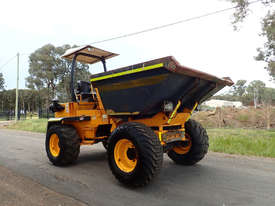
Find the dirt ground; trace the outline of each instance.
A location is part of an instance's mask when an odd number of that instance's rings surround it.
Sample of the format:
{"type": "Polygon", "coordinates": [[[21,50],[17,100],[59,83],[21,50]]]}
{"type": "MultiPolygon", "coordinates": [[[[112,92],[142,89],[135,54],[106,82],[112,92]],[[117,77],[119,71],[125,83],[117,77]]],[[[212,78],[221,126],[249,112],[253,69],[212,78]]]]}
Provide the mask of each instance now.
{"type": "Polygon", "coordinates": [[[275,110],[274,106],[269,112],[266,108],[259,108],[255,109],[254,107],[249,107],[240,109],[228,107],[224,108],[217,108],[213,110],[205,111],[200,111],[193,114],[192,118],[200,122],[204,127],[209,128],[218,128],[222,127],[239,128],[252,128],[265,129],[267,126],[268,118],[270,122],[270,128],[275,128],[275,110]]]}
{"type": "Polygon", "coordinates": [[[0,121],[0,128],[4,128],[8,126],[9,125],[14,123],[14,121],[0,121]]]}

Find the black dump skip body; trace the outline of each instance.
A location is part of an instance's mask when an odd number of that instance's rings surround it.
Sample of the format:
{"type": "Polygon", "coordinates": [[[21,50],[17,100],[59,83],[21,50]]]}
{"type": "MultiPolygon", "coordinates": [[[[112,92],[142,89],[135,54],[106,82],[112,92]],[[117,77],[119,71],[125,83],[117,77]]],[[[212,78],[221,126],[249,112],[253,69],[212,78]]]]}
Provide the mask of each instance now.
{"type": "Polygon", "coordinates": [[[94,88],[98,88],[105,110],[110,114],[119,114],[144,116],[145,115],[153,115],[163,110],[163,104],[168,101],[173,103],[174,107],[180,99],[181,103],[180,111],[185,107],[192,108],[196,102],[200,103],[213,95],[227,85],[230,86],[234,83],[228,78],[221,79],[206,73],[201,72],[197,70],[191,69],[180,65],[173,57],[170,56],[146,62],[94,75],[91,76],[91,83],[94,88]]]}

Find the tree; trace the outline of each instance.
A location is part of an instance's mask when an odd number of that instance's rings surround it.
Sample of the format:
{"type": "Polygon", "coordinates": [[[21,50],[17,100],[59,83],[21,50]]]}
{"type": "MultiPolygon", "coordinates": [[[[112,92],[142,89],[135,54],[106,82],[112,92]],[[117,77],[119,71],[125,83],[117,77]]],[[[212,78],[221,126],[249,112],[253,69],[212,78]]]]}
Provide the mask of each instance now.
{"type": "Polygon", "coordinates": [[[245,84],[247,83],[247,80],[238,80],[233,86],[233,90],[232,92],[234,96],[238,96],[241,97],[245,94],[246,88],[245,84]]]}
{"type": "Polygon", "coordinates": [[[270,129],[271,125],[271,121],[272,107],[272,101],[275,100],[275,89],[273,88],[265,88],[262,95],[262,102],[264,110],[264,114],[266,122],[266,128],[269,129],[270,129]]]}
{"type": "Polygon", "coordinates": [[[273,81],[275,81],[275,34],[275,11],[271,12],[273,13],[269,12],[267,15],[263,20],[262,25],[262,31],[263,29],[262,35],[267,37],[265,38],[267,39],[264,45],[264,48],[259,48],[257,49],[258,53],[257,57],[256,55],[256,60],[261,61],[265,61],[266,63],[266,67],[264,68],[268,71],[270,76],[272,77],[273,81]]]}
{"type": "MultiPolygon", "coordinates": [[[[40,101],[42,102],[39,102],[39,94],[43,94],[40,96],[46,96],[46,94],[42,89],[41,91],[26,89],[20,89],[19,92],[19,105],[18,103],[20,114],[24,113],[26,115],[27,113],[31,113],[31,115],[38,112],[39,104],[45,106],[46,102],[45,98],[40,101]]],[[[3,112],[6,116],[8,118],[12,118],[14,117],[15,103],[15,89],[11,89],[13,90],[6,90],[0,91],[0,112],[3,112]]]]}
{"type": "Polygon", "coordinates": [[[2,101],[0,102],[1,104],[1,110],[4,111],[10,112],[14,112],[15,104],[15,89],[11,90],[5,90],[0,92],[1,94],[1,99],[2,101]]]}
{"type": "Polygon", "coordinates": [[[249,96],[252,97],[253,97],[254,103],[255,109],[259,103],[262,102],[263,98],[263,96],[265,88],[265,83],[259,80],[255,80],[253,81],[248,85],[246,90],[249,96]]]}
{"type": "MultiPolygon", "coordinates": [[[[275,39],[275,12],[274,7],[272,7],[273,3],[275,3],[275,0],[261,0],[262,4],[263,4],[270,7],[262,22],[262,31],[261,35],[265,37],[266,39],[265,44],[264,42],[263,48],[259,48],[257,49],[258,53],[256,57],[254,58],[258,61],[262,61],[266,62],[266,64],[265,68],[269,73],[273,80],[274,82],[275,80],[275,43],[274,45],[275,39]]],[[[235,30],[238,28],[238,24],[242,22],[248,16],[249,12],[249,0],[227,0],[230,1],[236,5],[235,13],[233,14],[234,16],[234,21],[232,22],[235,30]]]]}
{"type": "MultiPolygon", "coordinates": [[[[60,94],[63,98],[62,100],[68,100],[68,94],[66,97],[66,91],[69,91],[69,84],[70,66],[71,62],[67,60],[59,58],[68,49],[72,47],[69,45],[64,45],[60,47],[56,47],[52,44],[48,44],[38,49],[30,55],[29,60],[29,75],[26,79],[26,86],[31,89],[35,89],[41,92],[43,89],[47,89],[46,107],[48,107],[50,100],[54,98],[60,94]]],[[[76,66],[76,80],[84,76],[88,78],[90,74],[88,65],[78,63],[76,66]]],[[[44,97],[40,95],[39,101],[44,97]]]]}
{"type": "Polygon", "coordinates": [[[0,90],[3,90],[4,89],[4,85],[5,83],[4,78],[2,73],[0,73],[0,90]]]}

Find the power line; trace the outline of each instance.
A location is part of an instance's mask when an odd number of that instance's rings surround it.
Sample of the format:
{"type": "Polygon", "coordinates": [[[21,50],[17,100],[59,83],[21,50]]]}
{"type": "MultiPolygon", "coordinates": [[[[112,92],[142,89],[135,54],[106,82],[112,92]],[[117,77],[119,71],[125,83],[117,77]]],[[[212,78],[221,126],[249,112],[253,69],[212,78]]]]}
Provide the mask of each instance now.
{"type": "MultiPolygon", "coordinates": [[[[233,6],[235,7],[231,7],[219,10],[212,12],[206,13],[202,15],[197,16],[181,20],[167,24],[162,25],[139,31],[122,35],[117,36],[102,40],[96,41],[89,44],[96,44],[119,39],[137,35],[144,33],[150,32],[152,31],[161,29],[179,24],[195,20],[210,16],[225,12],[231,10],[241,7],[239,6],[233,6]]],[[[7,62],[0,66],[0,70],[4,67],[17,56],[15,55],[7,61],[7,62]]],[[[259,2],[263,0],[256,0],[254,1],[248,2],[247,6],[259,2]]],[[[30,55],[30,53],[23,53],[20,55],[30,55]]]]}
{"type": "MultiPolygon", "coordinates": [[[[232,10],[237,8],[241,6],[233,6],[235,7],[231,7],[219,10],[201,15],[185,19],[174,22],[171,23],[158,26],[143,30],[135,32],[117,36],[102,40],[97,41],[90,43],[91,45],[105,42],[119,39],[141,34],[144,33],[150,32],[156,30],[162,29],[168,27],[194,20],[210,16],[225,12],[231,10],[232,10]]],[[[259,2],[263,0],[256,0],[248,3],[248,5],[250,5],[259,2]]]]}
{"type": "Polygon", "coordinates": [[[7,62],[0,66],[0,70],[13,60],[16,56],[15,54],[14,56],[10,58],[7,62]]]}
{"type": "MultiPolygon", "coordinates": [[[[5,67],[9,62],[10,64],[10,60],[11,61],[18,55],[16,55],[14,56],[7,61],[7,62],[2,65],[1,65],[0,70],[1,72],[1,69],[5,67]]],[[[31,54],[29,53],[24,53],[20,54],[20,56],[29,55],[31,54]]]]}

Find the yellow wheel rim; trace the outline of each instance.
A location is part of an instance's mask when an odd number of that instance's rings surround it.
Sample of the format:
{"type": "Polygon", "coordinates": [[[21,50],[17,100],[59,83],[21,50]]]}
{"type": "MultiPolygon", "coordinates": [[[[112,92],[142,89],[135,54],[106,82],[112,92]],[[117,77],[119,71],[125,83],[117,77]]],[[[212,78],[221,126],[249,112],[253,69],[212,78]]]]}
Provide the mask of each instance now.
{"type": "Polygon", "coordinates": [[[120,139],[116,144],[114,150],[114,156],[116,164],[119,168],[121,170],[124,172],[128,173],[133,171],[135,168],[137,164],[137,155],[135,147],[131,141],[127,139],[120,139]]]}
{"type": "Polygon", "coordinates": [[[192,142],[190,136],[187,134],[185,134],[185,138],[187,139],[188,143],[188,145],[186,146],[177,146],[172,149],[178,154],[185,154],[189,152],[191,148],[192,144],[192,142]]]}
{"type": "Polygon", "coordinates": [[[53,133],[50,137],[49,146],[50,152],[52,156],[56,157],[58,156],[60,152],[59,141],[58,135],[54,133],[54,135],[53,133]]]}

